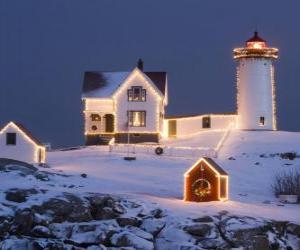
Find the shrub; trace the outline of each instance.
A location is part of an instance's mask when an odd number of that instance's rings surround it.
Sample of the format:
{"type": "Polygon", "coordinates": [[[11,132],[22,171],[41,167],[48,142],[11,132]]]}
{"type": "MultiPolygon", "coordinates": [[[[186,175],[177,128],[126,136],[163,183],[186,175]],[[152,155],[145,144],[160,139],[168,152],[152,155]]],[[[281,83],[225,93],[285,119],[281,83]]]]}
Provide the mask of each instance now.
{"type": "Polygon", "coordinates": [[[282,159],[295,160],[293,159],[297,158],[297,153],[293,152],[287,152],[285,153],[281,153],[280,156],[282,159]]]}
{"type": "Polygon", "coordinates": [[[289,170],[291,171],[286,171],[279,173],[277,173],[274,177],[273,183],[272,185],[272,189],[276,197],[281,194],[290,195],[298,195],[300,198],[300,171],[298,170],[289,170]]]}

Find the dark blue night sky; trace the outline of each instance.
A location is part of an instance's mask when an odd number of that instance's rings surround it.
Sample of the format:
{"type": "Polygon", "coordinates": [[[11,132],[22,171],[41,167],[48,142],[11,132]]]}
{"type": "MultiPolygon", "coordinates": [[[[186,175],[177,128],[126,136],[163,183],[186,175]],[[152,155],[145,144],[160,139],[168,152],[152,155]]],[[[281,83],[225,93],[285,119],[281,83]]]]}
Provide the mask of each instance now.
{"type": "Polygon", "coordinates": [[[269,44],[280,49],[280,59],[276,64],[277,104],[279,129],[296,131],[300,131],[300,79],[300,31],[298,27],[300,20],[300,2],[296,0],[283,1],[277,0],[228,1],[172,0],[155,1],[133,0],[91,0],[87,1],[69,0],[53,0],[49,1],[31,0],[0,0],[0,121],[1,125],[12,119],[22,123],[44,142],[51,142],[54,147],[77,145],[83,143],[83,120],[80,94],[84,70],[129,70],[134,68],[138,57],[144,58],[145,70],[154,71],[168,71],[170,102],[167,114],[223,113],[235,111],[236,103],[236,94],[235,63],[232,58],[232,49],[243,44],[252,34],[256,26],[260,34],[269,44]]]}

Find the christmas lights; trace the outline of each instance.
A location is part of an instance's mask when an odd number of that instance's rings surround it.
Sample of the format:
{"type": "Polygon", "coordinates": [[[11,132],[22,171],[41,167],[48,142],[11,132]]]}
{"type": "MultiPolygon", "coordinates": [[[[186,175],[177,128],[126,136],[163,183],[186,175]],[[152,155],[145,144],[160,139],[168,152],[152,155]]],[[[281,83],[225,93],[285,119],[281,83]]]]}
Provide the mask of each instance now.
{"type": "MultiPolygon", "coordinates": [[[[211,188],[209,183],[210,190],[212,189],[216,189],[217,191],[217,199],[220,201],[224,201],[228,200],[229,196],[228,192],[229,190],[229,178],[227,174],[221,174],[219,169],[218,172],[215,167],[205,158],[200,158],[196,163],[185,172],[184,177],[184,183],[185,183],[183,192],[184,194],[184,201],[190,201],[191,197],[191,188],[194,183],[191,183],[190,180],[191,175],[195,168],[202,164],[204,163],[214,174],[214,175],[217,179],[217,187],[211,186],[211,188]],[[222,188],[222,183],[225,183],[225,191],[224,189],[221,193],[222,188]]],[[[201,175],[202,176],[199,180],[203,179],[202,173],[201,175]]],[[[207,191],[205,195],[208,195],[207,191]]]]}
{"type": "Polygon", "coordinates": [[[45,163],[46,157],[46,147],[38,144],[23,131],[18,125],[11,121],[0,131],[0,134],[3,134],[9,127],[13,127],[16,130],[30,143],[34,145],[35,149],[34,153],[33,158],[35,162],[44,163],[45,163]]]}

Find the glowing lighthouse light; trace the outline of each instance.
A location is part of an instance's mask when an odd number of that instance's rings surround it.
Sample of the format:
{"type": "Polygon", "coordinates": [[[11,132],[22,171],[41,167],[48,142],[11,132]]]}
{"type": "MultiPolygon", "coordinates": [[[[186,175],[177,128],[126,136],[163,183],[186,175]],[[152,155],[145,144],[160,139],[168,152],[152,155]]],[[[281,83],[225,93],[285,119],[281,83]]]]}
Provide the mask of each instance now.
{"type": "Polygon", "coordinates": [[[262,39],[258,36],[258,32],[255,32],[254,35],[254,37],[250,39],[246,42],[247,44],[247,48],[252,49],[250,48],[255,49],[262,49],[267,47],[266,42],[266,41],[262,39]]]}

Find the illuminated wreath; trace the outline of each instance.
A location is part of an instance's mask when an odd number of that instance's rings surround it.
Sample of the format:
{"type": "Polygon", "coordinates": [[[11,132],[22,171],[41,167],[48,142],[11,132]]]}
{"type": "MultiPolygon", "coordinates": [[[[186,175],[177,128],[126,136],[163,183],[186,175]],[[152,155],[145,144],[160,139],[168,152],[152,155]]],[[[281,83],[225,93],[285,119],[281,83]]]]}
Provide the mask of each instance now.
{"type": "Polygon", "coordinates": [[[211,193],[211,184],[205,179],[197,179],[192,185],[192,189],[194,194],[199,197],[201,198],[205,197],[211,193]]]}
{"type": "Polygon", "coordinates": [[[159,155],[163,154],[163,148],[162,147],[158,147],[155,149],[155,153],[158,155],[159,155]]]}

